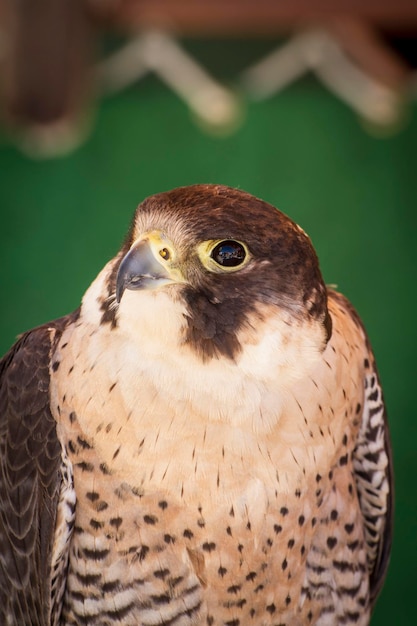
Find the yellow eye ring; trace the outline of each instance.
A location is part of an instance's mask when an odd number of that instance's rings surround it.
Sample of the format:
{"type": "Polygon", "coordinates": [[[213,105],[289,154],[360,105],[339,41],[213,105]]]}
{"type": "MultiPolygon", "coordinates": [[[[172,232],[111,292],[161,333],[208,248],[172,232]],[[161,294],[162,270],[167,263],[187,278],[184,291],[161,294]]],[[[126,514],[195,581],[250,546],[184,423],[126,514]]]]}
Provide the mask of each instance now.
{"type": "Polygon", "coordinates": [[[247,265],[251,257],[248,247],[242,242],[228,237],[228,239],[221,239],[205,241],[198,246],[198,254],[203,265],[210,271],[218,273],[231,272],[238,271],[247,265]]]}

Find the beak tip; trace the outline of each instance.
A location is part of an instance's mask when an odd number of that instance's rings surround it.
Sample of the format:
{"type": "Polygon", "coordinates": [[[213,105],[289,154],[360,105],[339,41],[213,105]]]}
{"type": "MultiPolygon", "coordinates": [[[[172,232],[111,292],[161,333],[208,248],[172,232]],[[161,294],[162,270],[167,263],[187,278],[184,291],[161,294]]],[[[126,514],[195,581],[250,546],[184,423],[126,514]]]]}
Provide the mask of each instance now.
{"type": "Polygon", "coordinates": [[[115,296],[117,304],[120,304],[121,300],[126,289],[133,290],[154,289],[167,283],[174,282],[169,272],[155,257],[148,240],[144,239],[136,242],[122,259],[119,266],[116,278],[115,296]]]}
{"type": "Polygon", "coordinates": [[[117,304],[120,304],[123,295],[126,288],[126,278],[122,273],[119,268],[116,279],[116,287],[115,292],[116,300],[117,304]]]}

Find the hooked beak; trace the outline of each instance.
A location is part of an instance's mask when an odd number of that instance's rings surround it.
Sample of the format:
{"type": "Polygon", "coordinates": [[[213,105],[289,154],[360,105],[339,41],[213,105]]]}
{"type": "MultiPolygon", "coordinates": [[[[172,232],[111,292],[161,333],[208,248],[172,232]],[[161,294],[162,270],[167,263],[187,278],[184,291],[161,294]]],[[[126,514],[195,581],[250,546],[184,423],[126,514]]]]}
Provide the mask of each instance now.
{"type": "Polygon", "coordinates": [[[169,267],[164,261],[161,254],[161,260],[158,259],[158,252],[154,250],[149,239],[144,239],[135,243],[121,261],[118,272],[116,282],[116,299],[119,304],[125,290],[155,289],[163,285],[179,281],[172,274],[169,267]]]}

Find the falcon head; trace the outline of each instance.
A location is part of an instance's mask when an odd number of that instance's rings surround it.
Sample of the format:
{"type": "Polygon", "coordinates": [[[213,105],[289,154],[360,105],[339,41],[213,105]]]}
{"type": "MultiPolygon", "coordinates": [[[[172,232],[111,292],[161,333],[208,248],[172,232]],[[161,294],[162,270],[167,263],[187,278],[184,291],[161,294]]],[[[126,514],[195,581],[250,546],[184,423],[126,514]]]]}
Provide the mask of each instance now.
{"type": "Polygon", "coordinates": [[[131,334],[141,333],[146,326],[156,342],[170,331],[163,330],[174,323],[177,343],[190,349],[204,361],[216,358],[236,360],[249,344],[253,345],[267,338],[276,328],[282,345],[286,344],[285,334],[297,331],[299,341],[305,341],[307,349],[323,352],[331,333],[331,321],[327,308],[327,294],[313,246],[304,231],[286,216],[269,204],[242,191],[219,185],[195,185],[176,189],[147,198],[137,209],[124,246],[105,274],[105,295],[101,294],[101,322],[131,334]]]}

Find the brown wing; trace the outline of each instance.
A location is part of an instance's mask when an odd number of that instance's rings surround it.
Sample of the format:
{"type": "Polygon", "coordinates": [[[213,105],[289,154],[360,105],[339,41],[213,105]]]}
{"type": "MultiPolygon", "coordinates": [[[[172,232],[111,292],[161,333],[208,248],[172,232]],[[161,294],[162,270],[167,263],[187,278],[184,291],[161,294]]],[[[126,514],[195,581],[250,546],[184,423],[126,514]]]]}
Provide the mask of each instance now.
{"type": "Polygon", "coordinates": [[[389,561],[392,538],[393,506],[393,495],[392,458],[390,437],[385,404],[373,353],[363,325],[356,311],[347,299],[339,293],[328,288],[329,296],[337,301],[353,319],[365,336],[367,353],[364,359],[364,384],[365,388],[361,424],[353,456],[354,471],[361,510],[363,516],[367,551],[368,568],[370,577],[370,594],[371,606],[375,603],[377,596],[383,585],[389,561]]]}
{"type": "Polygon", "coordinates": [[[67,317],[25,333],[0,362],[0,623],[36,626],[45,626],[50,623],[51,601],[51,556],[55,527],[57,506],[60,493],[62,456],[61,447],[56,434],[56,424],[50,409],[49,384],[49,364],[55,342],[68,322],[74,318],[67,317]]]}
{"type": "Polygon", "coordinates": [[[371,353],[366,361],[365,390],[364,406],[360,431],[354,453],[354,468],[360,504],[364,520],[368,557],[368,566],[370,573],[370,583],[371,603],[374,604],[385,578],[390,556],[392,531],[393,501],[392,458],[388,425],[386,415],[385,405],[376,367],[371,353]]]}

